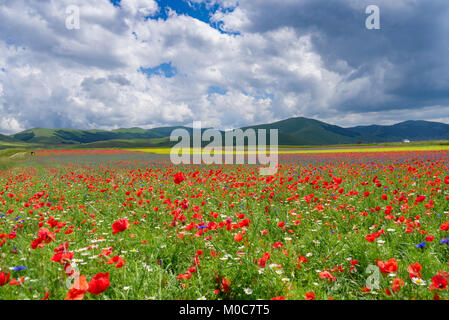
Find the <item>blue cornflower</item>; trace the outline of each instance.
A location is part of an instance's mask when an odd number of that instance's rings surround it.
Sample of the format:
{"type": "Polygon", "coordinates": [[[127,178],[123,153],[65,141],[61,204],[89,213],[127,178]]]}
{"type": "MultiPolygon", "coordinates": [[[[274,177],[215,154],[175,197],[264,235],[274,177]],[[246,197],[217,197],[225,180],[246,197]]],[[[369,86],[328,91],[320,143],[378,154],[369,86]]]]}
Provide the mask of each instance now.
{"type": "Polygon", "coordinates": [[[19,266],[15,267],[9,269],[11,270],[14,271],[21,271],[27,269],[27,267],[25,266],[19,266]]]}
{"type": "Polygon", "coordinates": [[[422,248],[426,246],[426,242],[421,242],[423,243],[416,244],[415,247],[420,248],[422,248]]]}
{"type": "Polygon", "coordinates": [[[449,238],[442,238],[440,241],[441,244],[449,244],[449,238]]]}

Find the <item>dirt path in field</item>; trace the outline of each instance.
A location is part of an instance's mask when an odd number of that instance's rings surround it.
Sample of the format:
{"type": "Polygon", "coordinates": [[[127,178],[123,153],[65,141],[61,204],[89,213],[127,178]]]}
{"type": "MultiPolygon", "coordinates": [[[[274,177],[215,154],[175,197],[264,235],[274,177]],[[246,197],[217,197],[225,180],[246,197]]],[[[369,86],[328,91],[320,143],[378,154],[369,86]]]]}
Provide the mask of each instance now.
{"type": "Polygon", "coordinates": [[[28,154],[25,152],[20,152],[16,153],[10,156],[9,159],[25,158],[24,157],[28,154]]]}

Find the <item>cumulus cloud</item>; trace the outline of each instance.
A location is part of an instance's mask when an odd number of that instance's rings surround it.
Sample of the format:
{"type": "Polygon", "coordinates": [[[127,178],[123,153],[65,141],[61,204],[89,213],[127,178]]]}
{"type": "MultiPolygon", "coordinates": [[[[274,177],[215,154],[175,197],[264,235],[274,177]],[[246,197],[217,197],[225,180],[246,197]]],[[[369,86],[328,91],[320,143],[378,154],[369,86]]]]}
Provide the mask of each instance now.
{"type": "Polygon", "coordinates": [[[311,117],[343,125],[382,123],[412,119],[449,119],[449,62],[446,57],[449,46],[447,14],[449,3],[442,0],[416,1],[412,0],[376,1],[381,10],[381,30],[366,30],[365,25],[367,1],[321,0],[243,0],[188,0],[193,7],[203,2],[210,10],[209,20],[200,20],[185,13],[172,10],[162,19],[161,10],[167,6],[152,0],[123,0],[115,7],[109,0],[4,0],[0,4],[0,133],[13,133],[30,127],[111,128],[138,126],[146,128],[164,125],[190,124],[200,119],[207,126],[226,128],[269,122],[295,116],[311,117]],[[80,8],[80,29],[69,30],[65,27],[66,7],[74,4],[80,8]],[[148,72],[169,64],[175,71],[169,76],[162,72],[148,72]]]}
{"type": "Polygon", "coordinates": [[[239,9],[222,17],[224,28],[237,29],[243,33],[256,33],[261,34],[287,27],[292,28],[300,36],[306,34],[311,35],[314,52],[320,56],[325,68],[347,78],[339,96],[334,97],[333,111],[358,113],[376,110],[385,112],[399,108],[415,108],[439,103],[445,105],[449,103],[448,79],[449,61],[445,58],[449,49],[449,38],[442,35],[449,32],[447,17],[449,10],[449,2],[439,0],[422,1],[412,0],[400,0],[396,1],[380,0],[375,2],[380,10],[381,30],[368,30],[363,26],[366,18],[365,8],[374,2],[367,0],[356,1],[338,0],[286,0],[281,2],[274,0],[241,1],[239,9]],[[355,82],[359,86],[364,84],[364,88],[356,88],[360,94],[347,98],[346,94],[353,90],[355,82]]]}
{"type": "Polygon", "coordinates": [[[124,10],[128,11],[133,15],[139,15],[144,17],[149,16],[151,16],[158,12],[159,8],[157,4],[154,0],[146,1],[148,0],[123,0],[120,4],[124,10]]]}

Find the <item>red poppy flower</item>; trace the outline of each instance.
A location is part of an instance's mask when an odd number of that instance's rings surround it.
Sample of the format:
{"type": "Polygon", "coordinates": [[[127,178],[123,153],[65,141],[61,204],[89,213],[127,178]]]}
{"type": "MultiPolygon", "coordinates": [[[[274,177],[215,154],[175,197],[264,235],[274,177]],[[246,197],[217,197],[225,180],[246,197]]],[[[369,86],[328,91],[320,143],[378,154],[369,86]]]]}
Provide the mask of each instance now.
{"type": "Polygon", "coordinates": [[[230,282],[226,279],[222,279],[221,282],[221,286],[220,286],[223,291],[227,293],[229,292],[230,288],[230,282]]]}
{"type": "Polygon", "coordinates": [[[415,201],[416,203],[424,201],[426,198],[426,196],[422,195],[419,196],[418,195],[415,201]]]}
{"type": "Polygon", "coordinates": [[[85,297],[84,296],[88,289],[88,284],[84,275],[81,275],[74,283],[69,291],[66,296],[65,300],[81,300],[85,297]]]}
{"type": "Polygon", "coordinates": [[[421,278],[421,275],[420,271],[422,270],[422,266],[418,262],[408,266],[407,270],[409,273],[410,279],[415,278],[421,278]]]}
{"type": "Polygon", "coordinates": [[[45,298],[39,299],[42,300],[48,300],[50,294],[47,290],[46,293],[44,297],[45,298]]]}
{"type": "Polygon", "coordinates": [[[59,252],[55,254],[54,255],[51,259],[51,261],[55,262],[59,262],[62,264],[64,264],[72,260],[74,256],[74,253],[72,252],[59,252]]]}
{"type": "Polygon", "coordinates": [[[263,258],[259,259],[258,264],[260,268],[265,268],[267,262],[270,257],[270,253],[266,253],[261,257],[263,258]]]}
{"type": "Polygon", "coordinates": [[[432,277],[432,283],[430,286],[430,290],[437,289],[446,289],[448,285],[448,280],[444,273],[440,272],[438,274],[432,277]]]}
{"type": "Polygon", "coordinates": [[[195,273],[197,271],[196,267],[192,266],[191,269],[190,267],[188,271],[191,273],[195,273]]]}
{"type": "Polygon", "coordinates": [[[9,282],[10,277],[10,273],[9,272],[6,276],[5,272],[1,272],[0,275],[0,286],[3,286],[9,282]]]}
{"type": "Polygon", "coordinates": [[[238,233],[234,236],[234,240],[238,242],[242,241],[243,237],[242,233],[240,232],[238,233]]]}
{"type": "Polygon", "coordinates": [[[180,172],[176,173],[173,177],[174,177],[174,181],[176,184],[180,184],[181,182],[185,180],[185,178],[182,172],[180,172]]]}
{"type": "Polygon", "coordinates": [[[398,265],[397,261],[393,258],[385,262],[379,260],[377,264],[381,272],[386,274],[389,273],[393,273],[397,271],[398,269],[398,265]]]}
{"type": "Polygon", "coordinates": [[[397,293],[401,290],[399,289],[404,286],[404,281],[400,278],[396,278],[393,280],[393,284],[389,287],[391,288],[393,293],[397,293]]]}
{"type": "Polygon", "coordinates": [[[99,256],[99,257],[104,256],[106,257],[113,253],[113,249],[111,246],[110,248],[102,249],[102,253],[99,256]]]}
{"type": "Polygon", "coordinates": [[[445,222],[440,226],[440,230],[447,231],[449,230],[449,222],[445,222]]]}
{"type": "Polygon", "coordinates": [[[184,273],[186,274],[179,274],[177,277],[177,279],[190,279],[192,276],[193,275],[189,272],[184,273]]]}
{"type": "Polygon", "coordinates": [[[98,295],[106,290],[110,285],[109,273],[107,272],[105,273],[99,273],[97,274],[90,280],[88,288],[88,292],[94,295],[98,295]]]}
{"type": "Polygon", "coordinates": [[[130,223],[128,219],[124,218],[125,219],[119,219],[113,223],[112,227],[113,231],[113,234],[115,234],[123,231],[129,228],[130,223]]]}
{"type": "Polygon", "coordinates": [[[116,255],[108,260],[107,264],[116,264],[116,268],[120,268],[123,267],[126,262],[121,256],[116,255]]]}
{"type": "Polygon", "coordinates": [[[328,279],[330,281],[336,281],[336,278],[334,276],[333,277],[329,271],[324,271],[319,273],[319,277],[322,279],[328,279]]]}
{"type": "Polygon", "coordinates": [[[9,283],[10,286],[19,285],[21,285],[24,281],[24,277],[22,276],[21,278],[17,280],[14,278],[13,277],[9,283]]]}
{"type": "Polygon", "coordinates": [[[306,292],[305,295],[305,299],[308,300],[314,300],[316,298],[316,294],[312,291],[308,292],[306,292]]]}
{"type": "Polygon", "coordinates": [[[275,248],[280,248],[285,246],[280,242],[275,242],[272,246],[275,248]]]}
{"type": "Polygon", "coordinates": [[[38,232],[38,238],[34,240],[31,244],[32,249],[40,248],[44,246],[46,244],[44,243],[49,243],[53,241],[55,238],[55,236],[53,232],[46,228],[40,228],[38,232]]]}
{"type": "Polygon", "coordinates": [[[352,260],[351,259],[350,264],[354,266],[359,264],[360,263],[356,260],[352,260]]]}

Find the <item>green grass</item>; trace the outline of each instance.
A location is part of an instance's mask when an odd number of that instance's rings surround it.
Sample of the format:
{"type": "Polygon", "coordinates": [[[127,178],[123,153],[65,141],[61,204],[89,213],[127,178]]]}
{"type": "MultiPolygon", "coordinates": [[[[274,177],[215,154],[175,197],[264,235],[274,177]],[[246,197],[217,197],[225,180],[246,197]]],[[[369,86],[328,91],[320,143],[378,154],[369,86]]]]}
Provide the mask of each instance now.
{"type": "Polygon", "coordinates": [[[77,154],[71,153],[50,155],[24,160],[16,167],[0,173],[0,188],[8,190],[0,196],[3,202],[0,221],[0,233],[10,234],[14,229],[17,234],[0,247],[0,270],[8,272],[16,279],[25,276],[25,284],[17,286],[0,286],[0,299],[40,299],[48,290],[51,299],[64,299],[70,287],[71,278],[64,274],[62,264],[51,261],[55,249],[64,243],[70,243],[68,251],[74,252],[73,267],[89,280],[98,272],[109,272],[111,284],[99,297],[86,292],[85,299],[244,299],[269,299],[280,295],[288,299],[304,299],[306,292],[314,291],[317,299],[433,299],[435,294],[449,299],[447,290],[429,291],[430,280],[440,270],[447,271],[449,247],[438,242],[449,234],[439,228],[447,219],[449,190],[445,182],[447,152],[413,152],[406,154],[347,155],[343,153],[313,157],[307,154],[285,155],[275,179],[271,182],[258,175],[256,166],[172,166],[170,162],[151,155],[119,153],[106,155],[104,150],[82,150],[77,154]],[[366,271],[371,266],[377,268],[375,259],[384,261],[395,258],[399,266],[394,276],[379,273],[379,288],[370,293],[361,292],[371,274],[366,271]],[[39,248],[30,249],[41,226],[53,231],[56,239],[39,248]],[[407,267],[417,261],[423,266],[422,279],[428,284],[419,287],[410,280],[407,267]],[[119,218],[127,218],[131,224],[127,230],[112,235],[112,224],[119,218]],[[385,294],[395,276],[401,278],[406,285],[390,297],[385,294]],[[194,265],[194,256],[201,249],[200,263],[190,279],[177,279],[194,265]],[[319,277],[319,271],[332,270],[340,265],[345,271],[331,273],[338,281],[329,281],[319,277]],[[106,262],[116,254],[127,261],[120,269],[106,262]],[[257,262],[266,251],[272,254],[265,268],[259,268],[257,262]],[[374,242],[367,242],[365,236],[381,229],[386,231],[374,242]],[[199,227],[210,222],[225,223],[221,228],[206,230],[199,227]],[[419,249],[415,245],[424,241],[426,235],[434,235],[436,240],[419,249]],[[173,174],[183,171],[186,179],[179,184],[174,183],[173,174]],[[102,250],[113,246],[113,253],[108,258],[98,257],[102,250]],[[385,214],[386,205],[392,205],[394,219],[386,219],[385,214]],[[229,292],[219,285],[217,278],[226,279],[229,284],[229,292]],[[349,272],[351,259],[359,261],[355,271],[349,272]],[[426,202],[415,203],[417,194],[426,196],[426,202]],[[24,271],[10,271],[10,267],[27,266],[24,271]],[[249,218],[249,226],[236,225],[245,218],[249,218]],[[242,241],[237,242],[234,235],[245,232],[242,241]],[[333,177],[343,178],[342,184],[335,184],[333,177]],[[307,261],[298,264],[298,257],[307,257],[307,261]],[[236,227],[225,228],[228,219],[236,227]],[[412,222],[413,232],[404,232],[412,222]],[[274,243],[281,243],[284,247],[274,248],[274,243]],[[179,219],[173,224],[176,209],[179,219]],[[387,194],[388,200],[382,200],[381,194],[387,194]],[[400,216],[411,221],[400,222],[400,216]],[[50,224],[55,219],[60,226],[50,224]],[[244,293],[249,287],[253,294],[244,293]]]}
{"type": "Polygon", "coordinates": [[[29,158],[29,151],[25,149],[21,149],[11,148],[13,149],[8,149],[0,150],[0,170],[5,170],[12,167],[17,166],[25,159],[29,158]]]}

